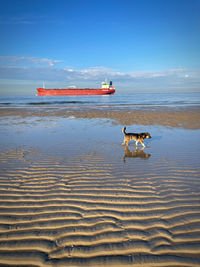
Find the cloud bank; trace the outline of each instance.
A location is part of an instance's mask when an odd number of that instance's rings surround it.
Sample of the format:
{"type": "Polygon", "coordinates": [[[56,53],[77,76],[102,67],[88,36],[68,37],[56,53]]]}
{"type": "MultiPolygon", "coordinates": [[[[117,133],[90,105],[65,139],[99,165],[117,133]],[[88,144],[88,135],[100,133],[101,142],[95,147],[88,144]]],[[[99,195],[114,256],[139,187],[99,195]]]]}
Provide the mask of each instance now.
{"type": "Polygon", "coordinates": [[[145,70],[143,71],[123,72],[101,66],[92,67],[84,69],[77,69],[69,67],[58,66],[63,65],[64,61],[55,59],[31,57],[3,56],[5,57],[0,57],[0,79],[8,81],[14,80],[23,81],[34,81],[34,86],[38,81],[38,86],[41,86],[41,81],[45,81],[50,86],[56,83],[60,86],[66,86],[73,83],[79,86],[96,86],[97,83],[101,83],[105,78],[112,80],[120,92],[145,92],[181,91],[200,91],[199,85],[200,79],[200,70],[189,70],[182,67],[160,71],[151,71],[145,70]]]}

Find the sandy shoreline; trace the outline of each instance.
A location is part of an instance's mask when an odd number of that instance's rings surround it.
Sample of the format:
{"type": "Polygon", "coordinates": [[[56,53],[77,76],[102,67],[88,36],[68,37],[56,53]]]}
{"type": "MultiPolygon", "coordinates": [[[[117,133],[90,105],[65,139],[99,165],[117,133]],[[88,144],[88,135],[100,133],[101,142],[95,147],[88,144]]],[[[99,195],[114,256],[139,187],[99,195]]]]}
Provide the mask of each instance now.
{"type": "Polygon", "coordinates": [[[171,109],[167,108],[147,109],[137,109],[133,110],[126,108],[121,109],[109,108],[104,108],[100,109],[96,108],[86,108],[79,109],[65,108],[61,109],[57,108],[30,109],[26,108],[0,108],[0,117],[11,116],[15,116],[23,118],[32,117],[38,117],[42,118],[49,117],[61,117],[65,118],[69,117],[91,119],[109,119],[118,124],[127,125],[137,124],[144,125],[160,125],[170,127],[181,127],[187,129],[200,129],[200,108],[196,107],[191,108],[171,109]]]}
{"type": "Polygon", "coordinates": [[[124,111],[89,109],[85,112],[53,109],[44,111],[36,109],[1,109],[0,152],[0,266],[68,267],[125,266],[173,266],[200,266],[200,194],[199,127],[199,110],[132,111],[128,113],[124,111]],[[146,140],[147,148],[137,148],[132,144],[128,149],[121,146],[122,138],[122,124],[131,125],[127,128],[132,130],[131,119],[138,129],[151,131],[152,139],[146,140]],[[109,122],[101,123],[101,118],[107,118],[109,122]],[[160,127],[156,125],[163,125],[171,127],[160,127]]]}

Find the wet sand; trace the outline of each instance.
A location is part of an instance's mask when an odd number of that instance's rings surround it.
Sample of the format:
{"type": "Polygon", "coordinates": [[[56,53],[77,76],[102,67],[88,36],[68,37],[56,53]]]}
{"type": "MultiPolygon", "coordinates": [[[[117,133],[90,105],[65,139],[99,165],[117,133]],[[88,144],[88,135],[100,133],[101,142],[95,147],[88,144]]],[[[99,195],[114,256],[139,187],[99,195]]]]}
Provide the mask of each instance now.
{"type": "Polygon", "coordinates": [[[31,117],[35,117],[46,118],[47,116],[56,117],[61,117],[65,118],[69,117],[91,119],[106,119],[113,120],[114,123],[125,125],[141,124],[144,125],[160,125],[170,127],[179,127],[187,129],[200,129],[200,107],[176,108],[166,108],[160,107],[154,108],[132,109],[126,108],[120,109],[112,107],[104,107],[100,108],[94,107],[86,107],[77,109],[72,107],[70,108],[46,108],[44,107],[40,109],[28,108],[0,108],[0,117],[9,116],[17,116],[22,118],[31,117]]]}
{"type": "Polygon", "coordinates": [[[167,111],[176,114],[167,122],[163,119],[166,114],[156,115],[153,110],[150,117],[142,111],[137,111],[146,123],[137,126],[126,123],[127,115],[117,114],[113,111],[93,113],[92,120],[87,114],[87,119],[74,118],[80,116],[81,112],[52,111],[53,115],[45,118],[41,113],[35,110],[20,110],[16,112],[10,109],[8,114],[1,113],[1,126],[0,135],[1,139],[0,184],[0,266],[187,266],[200,266],[200,167],[198,138],[200,131],[197,126],[199,122],[194,122],[198,112],[190,109],[190,120],[179,119],[189,114],[180,114],[175,111],[167,111]],[[133,143],[127,149],[120,145],[123,138],[121,130],[123,124],[130,125],[127,129],[148,130],[151,134],[153,139],[144,141],[147,145],[146,149],[136,148],[133,143]],[[158,124],[177,127],[171,128],[156,126],[149,117],[158,124]],[[115,120],[113,125],[114,116],[121,116],[115,120]],[[113,121],[106,121],[110,117],[113,121]],[[181,124],[187,129],[181,128],[181,124]]]}

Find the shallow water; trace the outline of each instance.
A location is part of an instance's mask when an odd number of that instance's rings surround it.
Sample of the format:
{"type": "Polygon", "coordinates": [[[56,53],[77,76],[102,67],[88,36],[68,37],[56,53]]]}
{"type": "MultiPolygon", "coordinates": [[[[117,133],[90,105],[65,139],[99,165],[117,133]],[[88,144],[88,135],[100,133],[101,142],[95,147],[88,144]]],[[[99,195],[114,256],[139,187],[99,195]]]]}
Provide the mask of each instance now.
{"type": "Polygon", "coordinates": [[[200,147],[198,141],[200,130],[189,130],[154,126],[132,125],[127,127],[127,131],[142,132],[149,131],[153,139],[145,140],[146,148],[139,147],[137,150],[133,142],[128,149],[121,146],[123,140],[122,125],[113,125],[109,120],[101,119],[80,119],[55,117],[44,120],[35,117],[27,118],[16,118],[10,117],[1,123],[0,137],[1,161],[0,182],[1,186],[0,193],[1,202],[0,215],[0,264],[22,264],[38,266],[149,266],[200,266],[200,240],[200,168],[199,151],[200,147]]]}
{"type": "Polygon", "coordinates": [[[158,106],[180,107],[191,106],[200,106],[200,93],[196,92],[197,93],[181,93],[175,94],[159,93],[147,94],[143,93],[129,94],[119,94],[99,96],[47,96],[25,95],[0,95],[0,107],[39,107],[55,107],[59,108],[63,107],[74,108],[98,106],[98,108],[111,107],[117,107],[121,109],[124,107],[135,108],[148,107],[150,108],[158,106]]]}

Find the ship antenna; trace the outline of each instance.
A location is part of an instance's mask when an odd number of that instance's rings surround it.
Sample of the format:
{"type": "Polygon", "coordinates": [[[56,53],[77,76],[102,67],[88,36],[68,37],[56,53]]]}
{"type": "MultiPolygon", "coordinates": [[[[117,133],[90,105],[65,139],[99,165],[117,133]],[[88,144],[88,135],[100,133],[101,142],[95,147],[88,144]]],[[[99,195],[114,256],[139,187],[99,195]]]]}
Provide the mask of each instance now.
{"type": "Polygon", "coordinates": [[[45,89],[45,84],[43,80],[43,89],[45,89]]]}

